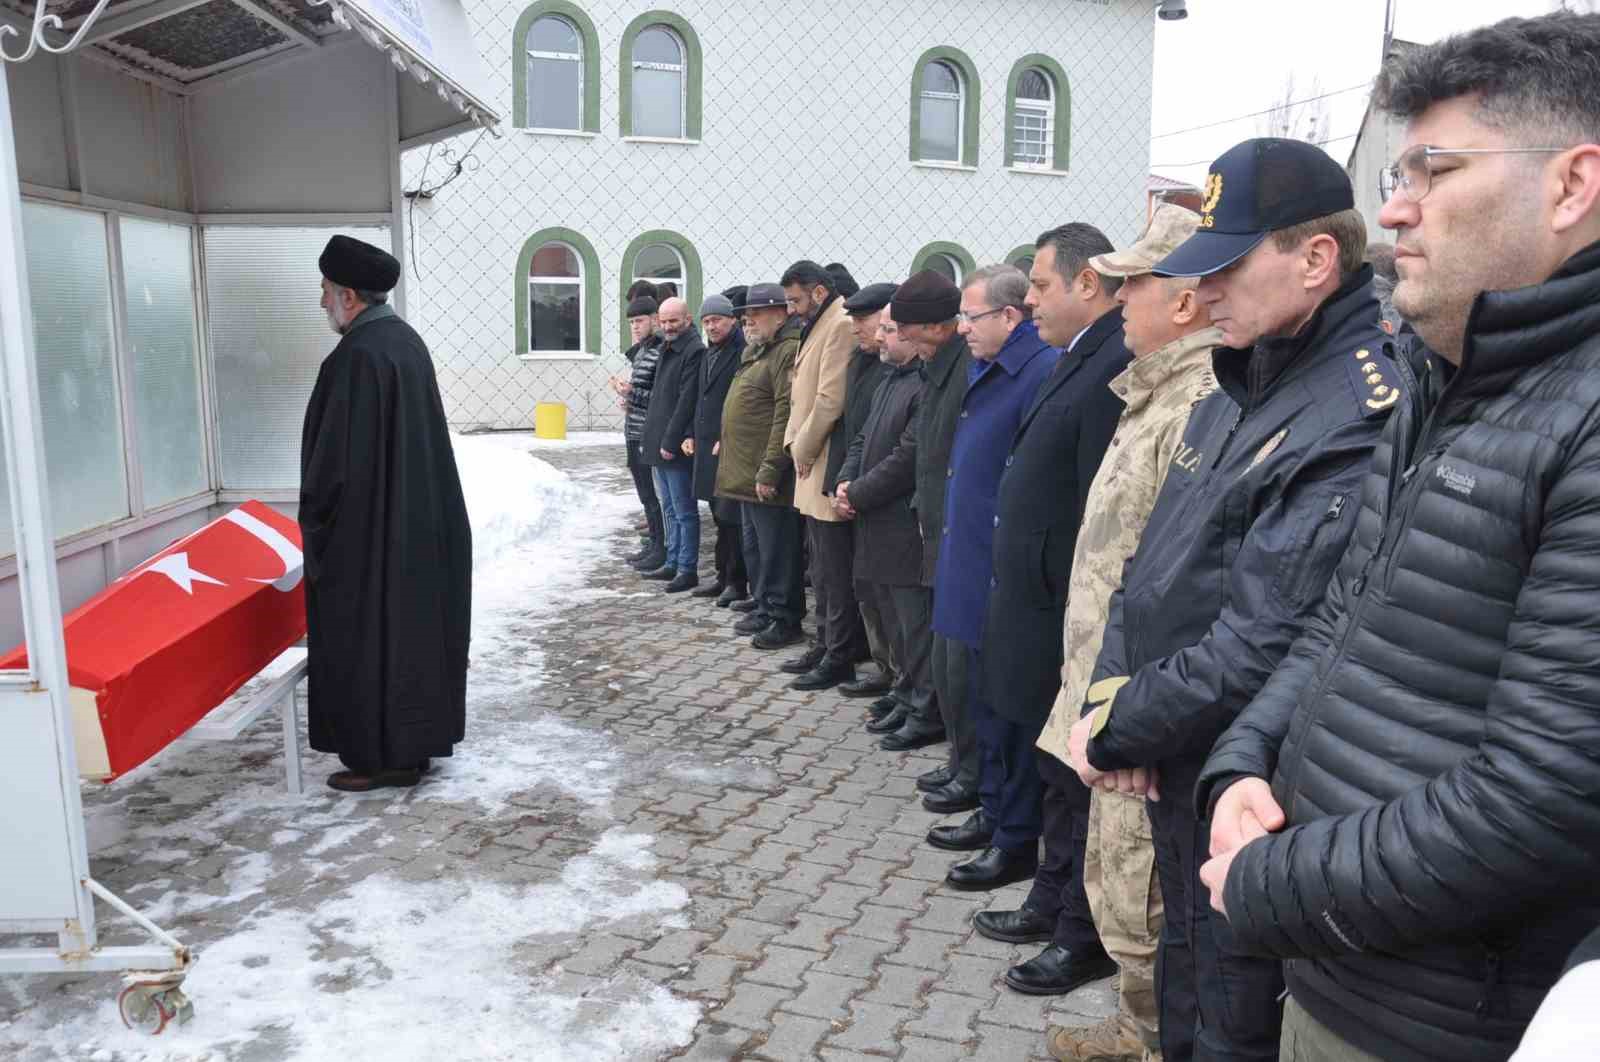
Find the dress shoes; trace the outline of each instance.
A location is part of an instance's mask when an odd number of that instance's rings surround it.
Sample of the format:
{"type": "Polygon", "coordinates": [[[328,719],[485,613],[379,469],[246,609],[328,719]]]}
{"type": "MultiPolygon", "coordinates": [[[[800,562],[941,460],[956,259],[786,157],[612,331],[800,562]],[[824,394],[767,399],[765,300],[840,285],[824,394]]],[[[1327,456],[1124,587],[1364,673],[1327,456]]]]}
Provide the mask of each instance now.
{"type": "Polygon", "coordinates": [[[796,644],[804,639],[804,633],[798,624],[775,620],[753,637],[750,644],[758,650],[770,651],[796,644]]]}
{"type": "Polygon", "coordinates": [[[673,594],[694,590],[699,584],[698,574],[694,570],[677,573],[664,589],[664,593],[673,594]]]}
{"type": "Polygon", "coordinates": [[[941,743],[946,740],[946,733],[942,724],[921,719],[914,715],[909,715],[899,729],[888,734],[880,743],[880,748],[892,752],[908,751],[941,743]]]}
{"type": "Polygon", "coordinates": [[[797,675],[803,675],[811,671],[821,663],[825,654],[824,648],[819,645],[812,645],[803,653],[780,664],[779,670],[785,673],[797,675]]]}
{"type": "Polygon", "coordinates": [[[927,843],[936,848],[951,851],[980,851],[988,849],[993,838],[993,827],[980,808],[959,825],[933,827],[926,836],[927,843]]]}
{"type": "Polygon", "coordinates": [[[887,695],[880,698],[869,705],[867,710],[874,720],[881,720],[901,706],[900,701],[892,695],[887,695]]]}
{"type": "Polygon", "coordinates": [[[862,698],[877,697],[890,691],[893,685],[892,678],[880,668],[876,668],[871,672],[838,685],[840,694],[849,698],[862,698]]]}
{"type": "Polygon", "coordinates": [[[756,611],[759,607],[759,603],[752,597],[747,596],[730,602],[728,606],[732,611],[743,613],[750,613],[756,611]]]}
{"type": "Polygon", "coordinates": [[[641,577],[647,580],[670,582],[676,578],[678,574],[676,569],[670,566],[663,565],[655,569],[643,572],[641,577]]]}
{"type": "Polygon", "coordinates": [[[746,587],[728,585],[718,594],[716,603],[718,607],[729,608],[748,599],[748,591],[746,587]]]}
{"type": "Polygon", "coordinates": [[[926,793],[922,800],[922,806],[928,811],[940,814],[950,814],[976,810],[980,804],[979,795],[975,786],[966,786],[957,781],[951,781],[944,786],[926,793]]]}
{"type": "Polygon", "coordinates": [[[987,891],[1033,878],[1038,867],[1037,842],[1018,850],[1008,851],[991,845],[975,858],[951,868],[944,881],[949,887],[962,891],[987,891]]]}
{"type": "Polygon", "coordinates": [[[427,769],[426,765],[412,768],[393,768],[381,770],[374,774],[365,775],[349,770],[338,771],[328,777],[327,783],[330,788],[343,792],[365,792],[383,788],[407,788],[416,786],[427,769]]]}
{"type": "Polygon", "coordinates": [[[734,624],[733,629],[737,634],[757,634],[766,629],[771,623],[770,617],[758,612],[753,612],[734,624]]]}
{"type": "Polygon", "coordinates": [[[909,715],[904,706],[897,705],[890,713],[880,718],[869,721],[864,728],[870,733],[877,734],[888,734],[897,731],[905,722],[909,715]]]}
{"type": "Polygon", "coordinates": [[[835,659],[830,660],[825,654],[816,666],[790,683],[790,688],[799,691],[816,691],[829,689],[854,678],[854,667],[850,663],[835,659]]]}
{"type": "Polygon", "coordinates": [[[1078,952],[1060,945],[1051,945],[1033,959],[1010,968],[1005,975],[1005,983],[1014,990],[1027,995],[1065,995],[1090,982],[1111,977],[1119,972],[1117,965],[1104,950],[1097,949],[1091,953],[1078,952]]]}
{"type": "Polygon", "coordinates": [[[666,563],[666,553],[664,548],[658,545],[653,545],[636,560],[630,560],[631,566],[637,570],[643,572],[653,570],[662,566],[666,563]]]}
{"type": "Polygon", "coordinates": [[[915,783],[918,790],[925,792],[931,792],[943,787],[954,779],[954,773],[949,766],[941,766],[925,772],[916,777],[915,783]]]}
{"type": "Polygon", "coordinates": [[[1025,907],[1009,911],[983,911],[974,915],[974,926],[979,934],[989,939],[1009,943],[1021,944],[1050,941],[1054,934],[1056,919],[1025,907]]]}
{"type": "Polygon", "coordinates": [[[690,595],[695,598],[714,598],[719,596],[725,591],[726,587],[720,580],[709,585],[697,588],[690,595]]]}

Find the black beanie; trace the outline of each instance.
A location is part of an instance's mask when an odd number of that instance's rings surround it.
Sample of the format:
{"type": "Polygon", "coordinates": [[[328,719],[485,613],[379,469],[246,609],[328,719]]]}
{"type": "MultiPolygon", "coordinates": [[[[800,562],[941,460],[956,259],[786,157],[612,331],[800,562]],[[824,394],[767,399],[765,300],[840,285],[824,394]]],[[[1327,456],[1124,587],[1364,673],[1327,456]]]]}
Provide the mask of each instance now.
{"type": "Polygon", "coordinates": [[[946,277],[935,271],[925,269],[913,275],[899,286],[890,303],[892,317],[897,324],[928,324],[943,323],[954,319],[960,311],[961,290],[946,277]]]}
{"type": "Polygon", "coordinates": [[[648,296],[641,296],[634,299],[628,304],[626,314],[630,318],[654,315],[658,310],[658,304],[655,299],[648,296]]]}

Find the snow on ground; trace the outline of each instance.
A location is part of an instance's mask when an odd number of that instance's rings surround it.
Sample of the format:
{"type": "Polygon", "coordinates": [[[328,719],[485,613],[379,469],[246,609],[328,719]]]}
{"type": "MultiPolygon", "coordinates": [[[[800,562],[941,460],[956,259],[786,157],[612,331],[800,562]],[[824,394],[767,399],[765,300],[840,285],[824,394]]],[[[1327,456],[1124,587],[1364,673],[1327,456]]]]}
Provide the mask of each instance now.
{"type": "MultiPolygon", "coordinates": [[[[606,738],[528,707],[545,678],[537,633],[577,598],[607,539],[634,508],[621,478],[580,482],[533,456],[531,435],[458,436],[455,443],[475,539],[474,615],[467,740],[410,794],[339,795],[323,788],[318,771],[333,768],[329,757],[310,758],[305,797],[284,794],[276,725],[256,728],[237,744],[175,746],[110,787],[86,787],[86,808],[97,877],[114,867],[113,883],[129,900],[200,950],[186,989],[197,1004],[193,1023],[154,1039],[122,1029],[113,1004],[115,978],[107,974],[67,989],[47,978],[0,978],[0,1057],[118,1062],[343,1062],[356,1057],[406,1062],[557,1059],[584,1062],[650,1058],[689,1041],[700,1007],[639,979],[615,978],[602,992],[574,995],[530,969],[517,948],[628,917],[681,927],[688,898],[681,886],[654,880],[653,838],[608,827],[607,806],[623,767],[606,738]],[[405,831],[453,812],[472,827],[502,832],[530,819],[530,809],[593,827],[591,847],[534,883],[511,884],[478,876],[445,848],[430,849],[450,862],[435,880],[409,881],[377,857],[412,858],[419,849],[405,831]]],[[[105,915],[109,943],[133,939],[105,915]]],[[[610,436],[590,437],[567,445],[610,445],[610,436]]]]}

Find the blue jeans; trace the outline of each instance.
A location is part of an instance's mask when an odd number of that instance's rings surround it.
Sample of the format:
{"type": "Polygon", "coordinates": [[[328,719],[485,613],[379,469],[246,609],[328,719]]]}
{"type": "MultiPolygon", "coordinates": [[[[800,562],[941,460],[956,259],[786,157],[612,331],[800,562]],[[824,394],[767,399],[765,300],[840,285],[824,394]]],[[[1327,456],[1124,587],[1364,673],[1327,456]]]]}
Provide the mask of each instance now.
{"type": "Polygon", "coordinates": [[[682,573],[697,572],[700,541],[700,521],[698,503],[693,494],[693,469],[691,460],[680,458],[654,468],[655,485],[662,504],[666,543],[667,565],[682,573]]]}

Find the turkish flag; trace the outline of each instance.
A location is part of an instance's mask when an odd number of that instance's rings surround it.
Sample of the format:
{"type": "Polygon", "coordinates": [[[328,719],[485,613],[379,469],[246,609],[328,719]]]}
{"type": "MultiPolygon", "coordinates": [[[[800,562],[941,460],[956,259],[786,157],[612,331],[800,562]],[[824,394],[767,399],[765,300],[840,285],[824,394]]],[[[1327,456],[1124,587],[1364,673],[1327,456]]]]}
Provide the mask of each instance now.
{"type": "MultiPolygon", "coordinates": [[[[299,525],[258,501],[250,501],[172,545],[123,576],[65,618],[64,629],[80,774],[108,781],[136,767],[185,732],[307,632],[299,525]]],[[[26,666],[26,651],[20,646],[0,660],[0,669],[26,666]]]]}

